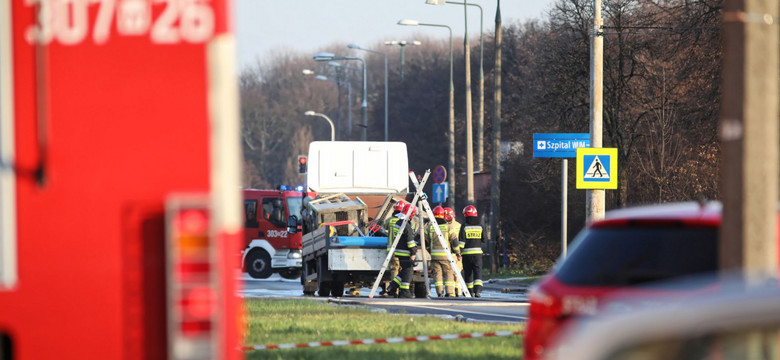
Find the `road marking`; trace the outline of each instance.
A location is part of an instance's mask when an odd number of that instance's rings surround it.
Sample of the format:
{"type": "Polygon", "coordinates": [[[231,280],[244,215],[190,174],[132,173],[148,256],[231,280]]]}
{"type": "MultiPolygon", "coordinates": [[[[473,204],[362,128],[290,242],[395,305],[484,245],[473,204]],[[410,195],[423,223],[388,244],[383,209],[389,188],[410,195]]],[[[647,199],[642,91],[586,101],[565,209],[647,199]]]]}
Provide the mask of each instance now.
{"type": "Polygon", "coordinates": [[[488,316],[493,316],[497,317],[510,318],[520,320],[526,320],[528,317],[506,315],[480,312],[456,309],[449,309],[431,306],[420,305],[416,307],[429,309],[433,310],[446,311],[463,313],[479,315],[488,316]]]}

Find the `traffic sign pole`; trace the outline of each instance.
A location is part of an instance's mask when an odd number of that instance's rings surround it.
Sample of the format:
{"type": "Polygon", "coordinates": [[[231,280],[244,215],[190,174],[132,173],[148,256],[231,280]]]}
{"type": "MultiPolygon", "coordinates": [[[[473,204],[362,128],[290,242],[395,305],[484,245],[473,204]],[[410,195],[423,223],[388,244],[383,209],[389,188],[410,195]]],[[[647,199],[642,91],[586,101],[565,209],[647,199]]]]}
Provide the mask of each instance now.
{"type": "Polygon", "coordinates": [[[561,234],[562,258],[566,258],[567,254],[567,188],[567,181],[568,159],[563,157],[562,162],[562,173],[561,178],[562,194],[561,207],[562,211],[561,218],[561,234]]]}
{"type": "Polygon", "coordinates": [[[578,148],[590,148],[590,135],[587,133],[535,133],[533,136],[533,157],[538,158],[562,158],[561,179],[562,194],[561,205],[561,254],[565,259],[567,252],[567,221],[568,206],[567,202],[568,194],[567,190],[568,176],[568,157],[577,157],[578,148]]]}

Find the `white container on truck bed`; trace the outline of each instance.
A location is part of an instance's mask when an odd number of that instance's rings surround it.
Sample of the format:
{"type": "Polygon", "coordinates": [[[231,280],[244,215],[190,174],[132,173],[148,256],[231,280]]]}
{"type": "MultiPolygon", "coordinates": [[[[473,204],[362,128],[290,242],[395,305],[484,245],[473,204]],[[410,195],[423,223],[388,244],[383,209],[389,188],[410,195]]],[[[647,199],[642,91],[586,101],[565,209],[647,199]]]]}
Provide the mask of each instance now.
{"type": "Polygon", "coordinates": [[[407,148],[405,143],[397,142],[317,141],[310,143],[308,156],[307,181],[308,188],[319,193],[370,194],[384,195],[389,194],[406,194],[409,188],[407,148]]]}

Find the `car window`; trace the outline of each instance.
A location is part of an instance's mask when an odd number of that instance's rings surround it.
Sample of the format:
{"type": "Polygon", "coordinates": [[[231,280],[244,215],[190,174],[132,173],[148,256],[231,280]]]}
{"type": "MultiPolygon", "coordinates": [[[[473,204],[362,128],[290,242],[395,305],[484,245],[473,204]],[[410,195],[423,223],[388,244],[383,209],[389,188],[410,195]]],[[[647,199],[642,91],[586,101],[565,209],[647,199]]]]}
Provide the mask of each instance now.
{"type": "Polygon", "coordinates": [[[705,227],[626,227],[622,228],[596,228],[587,230],[578,236],[568,257],[558,267],[555,277],[565,284],[575,286],[631,286],[683,276],[715,271],[718,266],[718,250],[717,229],[705,227]]]}
{"type": "Polygon", "coordinates": [[[660,359],[711,360],[722,359],[726,360],[735,359],[778,359],[778,327],[775,325],[767,328],[729,330],[725,329],[721,332],[712,332],[691,334],[687,337],[673,338],[625,347],[605,358],[611,360],[660,359]]]}
{"type": "Polygon", "coordinates": [[[264,198],[262,201],[263,218],[270,222],[274,226],[278,228],[286,228],[286,222],[284,206],[282,198],[264,198]]]}
{"type": "Polygon", "coordinates": [[[287,203],[289,212],[289,216],[290,215],[296,216],[299,221],[301,219],[302,199],[303,198],[297,197],[289,197],[287,199],[287,203]]]}
{"type": "Polygon", "coordinates": [[[245,220],[245,227],[252,228],[257,228],[259,225],[257,219],[257,200],[244,200],[245,220]]]}

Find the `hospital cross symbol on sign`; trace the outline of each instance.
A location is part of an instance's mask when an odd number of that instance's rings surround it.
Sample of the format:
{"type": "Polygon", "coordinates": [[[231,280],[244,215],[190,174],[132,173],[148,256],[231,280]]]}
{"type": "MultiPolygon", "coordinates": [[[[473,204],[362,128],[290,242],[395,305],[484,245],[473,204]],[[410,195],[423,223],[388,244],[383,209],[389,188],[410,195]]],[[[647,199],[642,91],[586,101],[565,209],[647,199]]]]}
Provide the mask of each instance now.
{"type": "Polygon", "coordinates": [[[577,189],[617,189],[618,161],[616,148],[577,148],[576,175],[577,173],[576,186],[577,189]]]}

